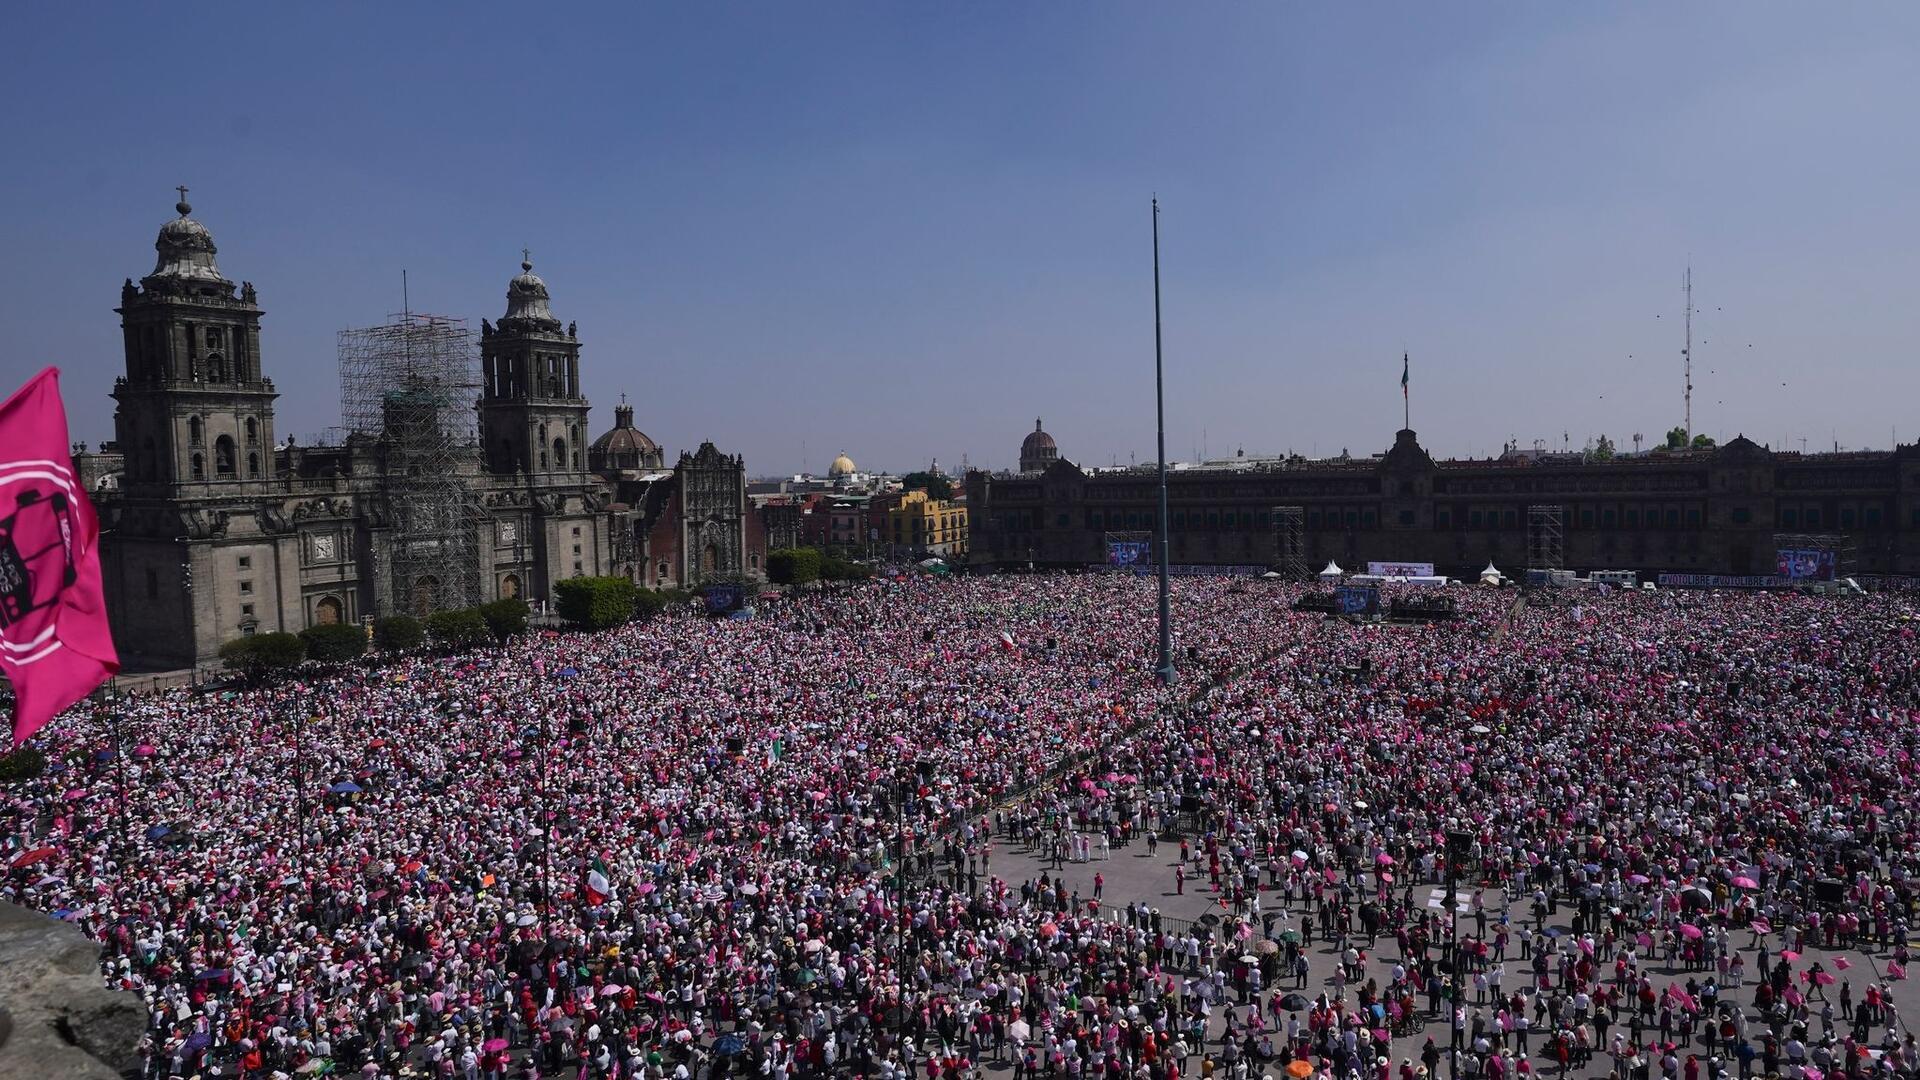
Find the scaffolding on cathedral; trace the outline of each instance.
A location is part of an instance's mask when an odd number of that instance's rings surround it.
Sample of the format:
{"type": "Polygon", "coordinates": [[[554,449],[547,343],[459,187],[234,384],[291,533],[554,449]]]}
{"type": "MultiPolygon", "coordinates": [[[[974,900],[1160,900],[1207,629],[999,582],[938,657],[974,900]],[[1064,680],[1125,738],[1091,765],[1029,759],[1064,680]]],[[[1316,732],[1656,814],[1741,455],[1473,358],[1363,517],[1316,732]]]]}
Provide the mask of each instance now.
{"type": "Polygon", "coordinates": [[[377,326],[339,331],[338,341],[343,423],[349,433],[378,440],[382,465],[381,488],[392,530],[390,599],[380,611],[421,614],[476,605],[482,600],[476,523],[485,515],[470,483],[480,463],[473,406],[480,388],[471,333],[462,319],[408,312],[377,326]]]}

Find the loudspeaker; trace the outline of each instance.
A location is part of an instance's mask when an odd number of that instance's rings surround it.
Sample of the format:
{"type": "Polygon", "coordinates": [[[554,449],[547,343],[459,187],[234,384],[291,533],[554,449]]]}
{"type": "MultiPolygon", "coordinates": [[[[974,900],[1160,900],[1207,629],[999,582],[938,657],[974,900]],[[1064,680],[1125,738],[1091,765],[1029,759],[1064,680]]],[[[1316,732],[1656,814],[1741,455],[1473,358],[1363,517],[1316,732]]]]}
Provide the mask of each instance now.
{"type": "Polygon", "coordinates": [[[726,750],[729,755],[736,756],[741,754],[745,748],[742,737],[728,737],[725,741],[726,750]]]}
{"type": "Polygon", "coordinates": [[[923,631],[923,642],[932,643],[935,638],[935,633],[933,629],[930,628],[923,631]]]}

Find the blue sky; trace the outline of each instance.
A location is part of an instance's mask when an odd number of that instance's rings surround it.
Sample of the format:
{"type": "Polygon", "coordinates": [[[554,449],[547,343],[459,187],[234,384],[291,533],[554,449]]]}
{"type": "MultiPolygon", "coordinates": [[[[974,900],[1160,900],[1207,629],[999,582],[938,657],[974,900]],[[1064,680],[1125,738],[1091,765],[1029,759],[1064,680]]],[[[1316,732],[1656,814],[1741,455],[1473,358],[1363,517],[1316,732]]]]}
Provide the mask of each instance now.
{"type": "Polygon", "coordinates": [[[11,257],[0,259],[0,378],[13,385],[47,362],[63,366],[76,438],[110,436],[119,280],[150,271],[153,237],[184,182],[228,276],[257,284],[280,432],[308,436],[338,423],[335,332],[397,310],[404,266],[416,309],[495,319],[526,243],[563,319],[578,320],[596,431],[626,391],[644,429],[674,452],[710,438],[760,473],[816,469],[844,449],[865,467],[1008,465],[1038,414],[1069,457],[1098,465],[1153,456],[1149,196],[1160,195],[1170,455],[1384,450],[1400,422],[1400,352],[1412,352],[1413,425],[1436,454],[1495,453],[1504,440],[1655,437],[1681,420],[1680,274],[1691,257],[1697,305],[1694,429],[1788,446],[1880,446],[1920,438],[1920,199],[1918,5],[1497,5],[797,4],[523,5],[30,5],[11,13],[0,215],[11,257]]]}

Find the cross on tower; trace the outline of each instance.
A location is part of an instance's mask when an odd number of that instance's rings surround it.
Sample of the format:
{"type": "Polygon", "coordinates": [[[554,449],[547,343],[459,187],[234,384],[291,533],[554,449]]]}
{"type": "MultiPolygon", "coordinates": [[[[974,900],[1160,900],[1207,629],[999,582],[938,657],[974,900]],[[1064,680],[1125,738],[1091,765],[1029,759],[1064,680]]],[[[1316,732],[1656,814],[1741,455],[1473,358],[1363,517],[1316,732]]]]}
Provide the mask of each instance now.
{"type": "Polygon", "coordinates": [[[523,246],[523,262],[530,262],[530,248],[523,246]]]}
{"type": "Polygon", "coordinates": [[[185,202],[188,191],[188,187],[184,185],[179,185],[176,188],[180,196],[180,201],[185,202]]]}

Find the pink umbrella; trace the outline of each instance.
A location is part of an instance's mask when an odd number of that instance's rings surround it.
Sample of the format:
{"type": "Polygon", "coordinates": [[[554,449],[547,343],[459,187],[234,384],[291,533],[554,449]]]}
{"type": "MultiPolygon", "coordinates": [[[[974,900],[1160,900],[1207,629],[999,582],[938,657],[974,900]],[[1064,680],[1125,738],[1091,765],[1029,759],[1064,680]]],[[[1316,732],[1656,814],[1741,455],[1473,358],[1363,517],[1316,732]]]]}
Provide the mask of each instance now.
{"type": "Polygon", "coordinates": [[[1682,936],[1691,939],[1700,939],[1703,935],[1703,931],[1697,926],[1690,924],[1683,924],[1679,926],[1679,931],[1682,936]]]}
{"type": "Polygon", "coordinates": [[[1393,857],[1386,853],[1382,852],[1376,856],[1376,865],[1386,867],[1395,865],[1395,861],[1393,857]]]}
{"type": "Polygon", "coordinates": [[[137,746],[133,753],[135,756],[144,758],[154,756],[157,752],[157,748],[150,744],[142,744],[137,746]]]}
{"type": "Polygon", "coordinates": [[[1798,951],[1792,950],[1782,950],[1780,956],[1784,959],[1790,962],[1797,962],[1801,955],[1798,951]]]}
{"type": "Polygon", "coordinates": [[[1737,876],[1733,878],[1732,884],[1736,887],[1746,889],[1757,889],[1758,885],[1756,881],[1750,877],[1744,876],[1737,876]]]}
{"type": "Polygon", "coordinates": [[[1750,925],[1755,933],[1764,934],[1771,933],[1772,928],[1768,920],[1759,918],[1751,920],[1750,925]]]}
{"type": "Polygon", "coordinates": [[[483,1052],[488,1053],[494,1053],[508,1048],[508,1040],[501,1038],[494,1038],[486,1041],[483,1045],[483,1052]]]}
{"type": "Polygon", "coordinates": [[[1647,875],[1636,873],[1628,876],[1628,882],[1640,885],[1648,884],[1651,880],[1647,875]]]}

